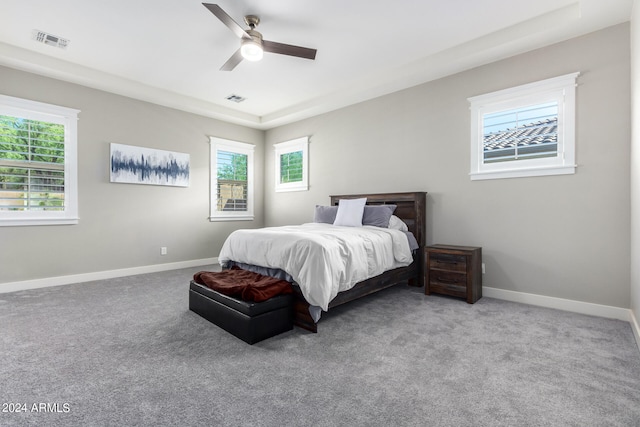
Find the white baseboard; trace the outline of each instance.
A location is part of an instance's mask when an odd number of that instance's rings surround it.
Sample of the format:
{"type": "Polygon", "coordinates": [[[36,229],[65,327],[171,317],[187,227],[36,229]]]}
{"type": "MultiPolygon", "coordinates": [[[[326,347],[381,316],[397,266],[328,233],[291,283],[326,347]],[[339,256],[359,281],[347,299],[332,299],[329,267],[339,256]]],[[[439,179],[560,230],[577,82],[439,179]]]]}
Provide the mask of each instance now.
{"type": "Polygon", "coordinates": [[[638,320],[634,314],[633,310],[630,310],[630,322],[635,338],[639,351],[640,349],[640,326],[638,322],[638,320]]]}
{"type": "Polygon", "coordinates": [[[623,308],[565,299],[539,295],[487,287],[483,286],[483,296],[527,304],[590,315],[626,321],[631,322],[632,316],[631,310],[623,308]]]}
{"type": "Polygon", "coordinates": [[[47,278],[15,282],[0,283],[0,293],[5,293],[31,289],[65,285],[76,283],[107,279],[172,270],[201,266],[205,265],[218,264],[218,257],[210,258],[177,262],[152,265],[113,270],[47,278]]]}

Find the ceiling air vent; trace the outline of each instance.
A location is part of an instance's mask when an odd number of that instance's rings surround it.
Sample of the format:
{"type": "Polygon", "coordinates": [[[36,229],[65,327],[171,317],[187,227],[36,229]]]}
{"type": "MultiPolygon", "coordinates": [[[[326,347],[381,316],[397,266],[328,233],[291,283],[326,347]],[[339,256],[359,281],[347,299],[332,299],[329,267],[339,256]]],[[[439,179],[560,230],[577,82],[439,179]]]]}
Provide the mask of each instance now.
{"type": "Polygon", "coordinates": [[[62,49],[66,49],[70,41],[67,39],[61,38],[57,36],[38,30],[33,30],[33,39],[39,42],[52,46],[58,47],[62,49]]]}
{"type": "Polygon", "coordinates": [[[245,100],[246,98],[243,97],[235,94],[231,94],[224,99],[226,99],[233,102],[239,103],[245,100]]]}

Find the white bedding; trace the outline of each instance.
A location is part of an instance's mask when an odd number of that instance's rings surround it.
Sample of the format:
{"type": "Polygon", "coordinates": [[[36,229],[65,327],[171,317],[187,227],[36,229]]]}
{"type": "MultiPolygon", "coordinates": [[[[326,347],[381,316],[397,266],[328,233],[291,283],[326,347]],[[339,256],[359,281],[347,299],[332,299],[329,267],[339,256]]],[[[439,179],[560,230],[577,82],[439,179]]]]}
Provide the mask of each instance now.
{"type": "Polygon", "coordinates": [[[348,290],[359,282],[378,275],[387,270],[409,265],[413,260],[407,237],[402,231],[371,226],[355,227],[344,227],[321,223],[310,223],[297,226],[286,226],[257,229],[247,229],[234,231],[224,243],[219,256],[221,266],[231,261],[271,268],[277,268],[289,273],[300,287],[305,299],[312,305],[318,306],[327,312],[329,302],[341,291],[348,290]]]}

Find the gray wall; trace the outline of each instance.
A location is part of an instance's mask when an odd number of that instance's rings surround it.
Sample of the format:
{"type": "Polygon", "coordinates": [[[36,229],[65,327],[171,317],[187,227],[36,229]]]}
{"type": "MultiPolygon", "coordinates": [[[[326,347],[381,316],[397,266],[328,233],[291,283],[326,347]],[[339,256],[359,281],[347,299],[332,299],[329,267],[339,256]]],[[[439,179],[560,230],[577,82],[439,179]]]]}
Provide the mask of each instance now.
{"type": "Polygon", "coordinates": [[[267,131],[265,151],[265,225],[307,222],[311,220],[314,204],[328,204],[329,194],[428,190],[428,242],[482,246],[485,266],[484,286],[627,308],[630,294],[630,165],[630,87],[629,24],[617,26],[326,114],[267,131]],[[478,181],[469,180],[470,128],[469,97],[569,73],[581,71],[577,93],[577,171],[576,175],[478,181]],[[294,193],[274,193],[274,165],[272,144],[310,134],[310,191],[294,193]]]}
{"type": "Polygon", "coordinates": [[[209,135],[256,144],[256,177],[263,176],[263,146],[264,132],[195,115],[116,95],[7,68],[0,67],[0,93],[13,96],[80,109],[78,126],[79,182],[79,224],[70,226],[0,227],[0,283],[69,275],[216,257],[227,235],[237,227],[258,227],[263,225],[263,189],[259,178],[256,187],[256,220],[252,222],[209,222],[209,135]],[[188,188],[109,183],[109,146],[111,142],[189,153],[191,160],[191,182],[188,188]],[[168,247],[168,255],[160,256],[160,246],[168,247]]]}

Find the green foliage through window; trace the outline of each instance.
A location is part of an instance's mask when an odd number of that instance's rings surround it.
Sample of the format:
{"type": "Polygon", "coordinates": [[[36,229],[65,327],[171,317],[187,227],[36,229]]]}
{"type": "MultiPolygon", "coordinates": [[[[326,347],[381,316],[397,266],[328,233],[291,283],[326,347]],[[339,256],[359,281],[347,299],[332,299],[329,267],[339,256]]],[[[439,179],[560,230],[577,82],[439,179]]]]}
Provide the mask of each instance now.
{"type": "Polygon", "coordinates": [[[64,173],[65,151],[65,132],[64,125],[4,115],[0,115],[0,210],[22,211],[27,210],[64,210],[64,202],[65,180],[64,173]]]}
{"type": "Polygon", "coordinates": [[[248,156],[243,154],[218,150],[217,153],[217,211],[247,211],[247,206],[248,178],[247,174],[248,156]]]}
{"type": "Polygon", "coordinates": [[[247,155],[242,154],[218,150],[217,155],[217,161],[218,169],[217,173],[218,179],[238,181],[247,181],[247,155]]]}
{"type": "Polygon", "coordinates": [[[303,151],[297,151],[295,152],[286,153],[280,155],[280,182],[283,183],[299,182],[303,180],[303,151]]]}

